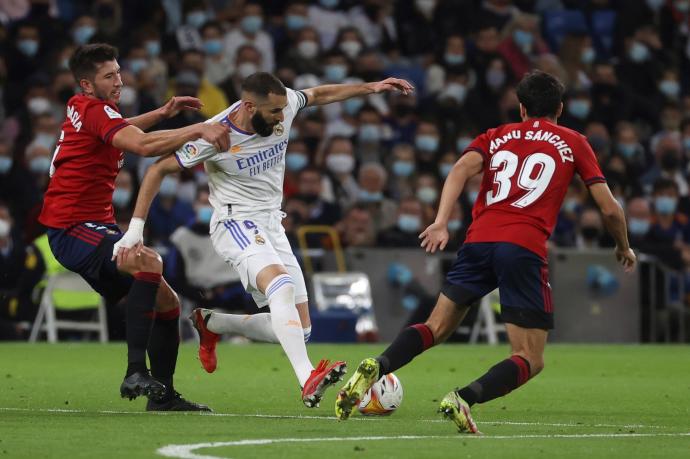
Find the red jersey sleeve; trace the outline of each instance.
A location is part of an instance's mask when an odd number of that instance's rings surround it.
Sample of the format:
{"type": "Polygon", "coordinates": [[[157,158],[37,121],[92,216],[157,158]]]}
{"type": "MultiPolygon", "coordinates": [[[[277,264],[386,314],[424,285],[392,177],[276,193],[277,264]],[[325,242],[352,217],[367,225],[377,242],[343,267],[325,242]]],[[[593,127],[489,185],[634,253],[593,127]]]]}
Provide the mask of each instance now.
{"type": "Polygon", "coordinates": [[[475,151],[479,153],[483,156],[485,163],[487,163],[489,159],[489,155],[488,155],[490,144],[490,135],[494,129],[490,129],[490,130],[476,137],[465,149],[462,153],[463,155],[470,151],[475,151]]]}
{"type": "Polygon", "coordinates": [[[84,128],[99,138],[105,143],[110,145],[114,134],[121,129],[129,125],[116,108],[112,105],[103,101],[97,100],[88,105],[84,114],[84,128]]]}
{"type": "Polygon", "coordinates": [[[606,180],[597,161],[595,154],[587,141],[584,137],[580,137],[577,150],[574,154],[574,159],[576,170],[586,185],[590,186],[596,183],[606,183],[606,180]]]}

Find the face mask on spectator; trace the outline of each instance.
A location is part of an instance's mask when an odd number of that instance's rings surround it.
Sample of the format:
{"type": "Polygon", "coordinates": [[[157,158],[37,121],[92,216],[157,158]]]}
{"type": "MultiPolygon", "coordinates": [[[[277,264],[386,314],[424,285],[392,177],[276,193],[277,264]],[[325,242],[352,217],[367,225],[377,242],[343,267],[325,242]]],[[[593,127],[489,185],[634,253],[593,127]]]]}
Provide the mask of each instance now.
{"type": "Polygon", "coordinates": [[[171,177],[167,176],[163,178],[160,187],[159,194],[163,197],[169,198],[174,196],[177,194],[178,180],[171,177]]]}
{"type": "Polygon", "coordinates": [[[78,27],[74,29],[72,35],[74,40],[77,45],[83,45],[87,43],[92,38],[96,31],[95,27],[88,25],[84,25],[78,27]]]}
{"type": "Polygon", "coordinates": [[[337,174],[347,174],[351,172],[354,168],[354,159],[351,155],[344,153],[332,153],[327,157],[326,161],[326,165],[328,169],[337,174]]]}
{"type": "Polygon", "coordinates": [[[598,239],[599,235],[600,232],[598,228],[593,226],[585,226],[581,228],[581,233],[584,239],[590,241],[598,239]]]}
{"type": "Polygon", "coordinates": [[[223,49],[223,45],[221,39],[210,39],[205,41],[204,42],[204,51],[209,55],[215,56],[221,53],[223,49]]]}
{"type": "Polygon", "coordinates": [[[360,108],[364,105],[364,101],[360,98],[352,98],[344,101],[343,103],[343,107],[346,113],[351,116],[355,116],[359,111],[360,108]]]}
{"type": "Polygon", "coordinates": [[[467,195],[469,203],[474,204],[477,200],[479,193],[479,191],[475,190],[471,190],[473,191],[468,191],[467,195]]]}
{"type": "Polygon", "coordinates": [[[366,190],[359,190],[358,200],[367,203],[376,203],[382,201],[383,195],[381,191],[373,192],[366,190]]]}
{"type": "Polygon", "coordinates": [[[21,53],[28,57],[33,57],[37,54],[39,47],[39,43],[37,40],[29,39],[22,39],[17,42],[17,47],[21,53]]]}
{"type": "Polygon", "coordinates": [[[439,143],[439,139],[433,135],[421,134],[416,136],[415,141],[415,146],[420,150],[428,152],[433,152],[437,150],[439,143]]]}
{"type": "Polygon", "coordinates": [[[644,235],[648,232],[651,225],[649,221],[645,219],[634,218],[630,218],[628,224],[628,229],[631,235],[641,236],[644,235]]]}
{"type": "Polygon", "coordinates": [[[460,65],[464,63],[466,59],[464,54],[459,54],[446,52],[444,55],[444,59],[447,64],[452,66],[455,65],[460,65]]]}
{"type": "Polygon", "coordinates": [[[455,164],[449,163],[443,163],[439,165],[439,173],[442,178],[447,178],[454,165],[455,164]]]}
{"type": "Polygon", "coordinates": [[[206,205],[198,208],[197,211],[197,221],[204,224],[209,224],[211,220],[214,209],[210,206],[206,205]]]}
{"type": "Polygon", "coordinates": [[[0,219],[0,238],[6,238],[10,233],[11,227],[9,221],[8,221],[4,219],[0,219]]]}
{"type": "Polygon", "coordinates": [[[325,78],[330,82],[338,83],[342,82],[347,75],[347,66],[340,64],[332,64],[325,66],[324,73],[325,78]]]}
{"type": "Polygon", "coordinates": [[[596,53],[594,49],[590,47],[589,47],[582,49],[580,59],[583,64],[589,64],[593,62],[596,57],[596,53]]]}
{"type": "Polygon", "coordinates": [[[454,100],[459,103],[464,102],[467,94],[467,89],[465,85],[458,83],[449,83],[443,91],[442,90],[441,98],[449,98],[454,100]]]}
{"type": "Polygon", "coordinates": [[[452,219],[448,221],[447,227],[449,232],[453,233],[459,231],[462,227],[462,221],[458,219],[452,219]]]}
{"type": "Polygon", "coordinates": [[[618,148],[623,157],[629,159],[633,157],[637,151],[637,144],[635,143],[619,143],[618,148]]]}
{"type": "Polygon", "coordinates": [[[585,119],[589,115],[590,109],[590,101],[583,99],[573,99],[568,102],[568,111],[570,115],[578,119],[585,119]]]}
{"type": "Polygon", "coordinates": [[[319,0],[319,3],[325,8],[330,9],[334,8],[338,5],[339,1],[340,0],[319,0]]]}
{"type": "Polygon", "coordinates": [[[576,212],[579,206],[579,202],[577,199],[573,198],[566,198],[563,203],[562,210],[567,213],[572,213],[576,212]]]}
{"type": "Polygon", "coordinates": [[[255,15],[250,15],[252,16],[247,16],[242,19],[241,23],[241,27],[243,31],[249,34],[253,34],[257,32],[262,28],[263,24],[263,17],[255,15]]]}
{"type": "Polygon", "coordinates": [[[412,215],[406,214],[399,215],[397,224],[400,230],[404,231],[402,232],[413,233],[419,231],[421,224],[421,220],[419,216],[412,215]]]}
{"type": "Polygon", "coordinates": [[[654,206],[657,213],[661,215],[671,215],[675,213],[677,204],[677,199],[673,197],[665,196],[657,196],[654,201],[654,206]]]}
{"type": "Polygon", "coordinates": [[[290,128],[289,135],[289,140],[294,140],[299,138],[299,129],[293,126],[293,127],[290,128]]]}
{"type": "Polygon", "coordinates": [[[678,82],[674,80],[662,80],[658,86],[659,91],[667,97],[672,99],[677,98],[680,93],[680,86],[678,82]]]}
{"type": "Polygon", "coordinates": [[[140,58],[133,58],[128,61],[129,67],[130,70],[136,75],[138,75],[141,71],[142,70],[147,67],[148,63],[147,63],[146,59],[140,58]]]}
{"type": "Polygon", "coordinates": [[[201,27],[207,20],[207,16],[206,12],[201,10],[189,12],[186,16],[186,23],[190,26],[197,29],[201,27]]]}
{"type": "Polygon", "coordinates": [[[144,45],[148,55],[151,57],[157,57],[160,55],[161,49],[161,45],[159,41],[155,40],[147,40],[144,45]]]}
{"type": "Polygon", "coordinates": [[[40,145],[49,150],[53,149],[57,140],[55,135],[46,133],[37,133],[33,141],[37,144],[40,145]]]}
{"type": "Polygon", "coordinates": [[[407,177],[411,175],[414,171],[415,167],[414,162],[409,161],[398,160],[393,163],[392,168],[393,174],[399,177],[407,177]]]}
{"type": "Polygon", "coordinates": [[[126,106],[132,106],[136,104],[137,100],[137,91],[133,88],[129,86],[121,87],[120,94],[120,104],[126,106]]]}
{"type": "Polygon", "coordinates": [[[422,187],[417,190],[416,195],[419,200],[426,204],[432,204],[436,201],[438,194],[437,189],[430,187],[422,187]]]}
{"type": "Polygon", "coordinates": [[[464,152],[466,148],[470,145],[473,139],[469,137],[466,137],[462,136],[464,137],[460,137],[456,140],[456,144],[457,150],[460,153],[464,152]]]}
{"type": "Polygon", "coordinates": [[[306,155],[302,153],[292,152],[286,155],[286,166],[289,171],[296,172],[304,168],[308,163],[308,159],[306,155]]]}
{"type": "Polygon", "coordinates": [[[51,103],[47,98],[41,97],[33,97],[27,101],[27,107],[31,115],[35,115],[34,116],[50,112],[51,108],[51,103]]]}
{"type": "Polygon", "coordinates": [[[358,56],[361,50],[362,46],[359,41],[353,40],[347,40],[340,43],[339,48],[348,58],[353,59],[358,56]]]}
{"type": "Polygon", "coordinates": [[[628,54],[631,60],[636,63],[640,63],[644,62],[648,60],[650,56],[649,50],[647,46],[637,41],[635,41],[631,46],[628,52],[628,54]]]}
{"type": "Polygon", "coordinates": [[[288,14],[286,18],[286,26],[288,30],[293,31],[301,30],[303,28],[307,25],[307,20],[303,15],[288,14]]]}
{"type": "Polygon", "coordinates": [[[300,56],[306,59],[312,59],[317,56],[318,52],[318,45],[315,41],[309,40],[304,40],[299,42],[297,46],[297,50],[300,56]]]}
{"type": "Polygon", "coordinates": [[[415,0],[415,5],[418,10],[424,15],[428,17],[432,15],[434,10],[436,6],[436,0],[415,0]]]}
{"type": "Polygon", "coordinates": [[[128,205],[130,201],[131,197],[131,191],[123,188],[115,188],[112,198],[113,205],[118,208],[122,208],[128,205]]]}
{"type": "Polygon", "coordinates": [[[503,86],[506,80],[506,75],[503,70],[495,69],[489,69],[486,74],[486,81],[488,86],[493,89],[497,89],[503,86]]]}
{"type": "Polygon", "coordinates": [[[251,62],[244,62],[239,64],[237,68],[237,73],[240,78],[244,79],[257,72],[258,71],[258,67],[255,63],[251,62]]]}
{"type": "Polygon", "coordinates": [[[380,141],[380,130],[378,125],[369,123],[365,123],[360,126],[359,131],[359,141],[367,143],[374,143],[380,141]]]}
{"type": "Polygon", "coordinates": [[[533,33],[520,29],[516,29],[513,33],[512,39],[515,43],[524,53],[528,53],[531,51],[534,39],[533,33]]]}
{"type": "Polygon", "coordinates": [[[42,156],[36,157],[30,160],[29,164],[29,168],[32,173],[37,174],[47,174],[50,168],[51,163],[51,159],[49,157],[42,156]]]}
{"type": "Polygon", "coordinates": [[[13,158],[4,156],[0,156],[0,174],[4,174],[8,173],[11,169],[13,164],[13,158]]]}

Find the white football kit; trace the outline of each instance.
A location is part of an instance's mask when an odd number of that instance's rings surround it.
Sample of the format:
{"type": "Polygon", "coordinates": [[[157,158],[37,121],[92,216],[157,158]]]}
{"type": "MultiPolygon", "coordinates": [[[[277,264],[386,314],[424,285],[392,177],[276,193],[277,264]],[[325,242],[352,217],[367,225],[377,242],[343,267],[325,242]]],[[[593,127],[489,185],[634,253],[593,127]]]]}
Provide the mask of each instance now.
{"type": "Polygon", "coordinates": [[[307,105],[307,97],[303,92],[286,89],[288,104],[283,111],[284,121],[275,126],[272,136],[265,137],[242,130],[231,122],[230,115],[240,107],[240,100],[206,122],[221,122],[230,128],[231,147],[229,151],[218,153],[213,145],[201,139],[187,143],[174,153],[181,167],[188,168],[203,162],[209,180],[210,202],[214,209],[210,225],[211,240],[217,253],[228,263],[236,269],[246,290],[251,294],[259,307],[267,306],[268,300],[256,287],[256,276],[265,267],[272,264],[284,265],[295,284],[295,304],[307,302],[307,291],[303,275],[280,222],[285,215],[280,209],[283,197],[283,184],[285,164],[285,156],[291,124],[298,111],[307,105]]]}

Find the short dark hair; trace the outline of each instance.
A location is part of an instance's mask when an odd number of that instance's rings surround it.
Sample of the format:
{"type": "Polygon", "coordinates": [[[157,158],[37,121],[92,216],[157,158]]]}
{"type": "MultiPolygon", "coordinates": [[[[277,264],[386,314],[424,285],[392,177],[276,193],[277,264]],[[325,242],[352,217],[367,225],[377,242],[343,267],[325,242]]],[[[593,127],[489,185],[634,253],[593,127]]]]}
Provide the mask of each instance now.
{"type": "Polygon", "coordinates": [[[516,89],[518,100],[525,108],[529,117],[547,117],[554,118],[557,116],[565,89],[563,84],[554,76],[543,71],[535,70],[525,75],[518,85],[516,89]]]}
{"type": "Polygon", "coordinates": [[[112,46],[104,43],[96,43],[79,46],[69,60],[69,67],[77,83],[82,79],[93,79],[97,69],[97,65],[105,62],[117,59],[118,55],[118,49],[112,46]]]}
{"type": "Polygon", "coordinates": [[[271,93],[278,95],[286,95],[286,89],[282,82],[278,78],[271,74],[266,72],[257,72],[247,77],[242,84],[242,91],[246,91],[263,97],[267,97],[271,93]]]}

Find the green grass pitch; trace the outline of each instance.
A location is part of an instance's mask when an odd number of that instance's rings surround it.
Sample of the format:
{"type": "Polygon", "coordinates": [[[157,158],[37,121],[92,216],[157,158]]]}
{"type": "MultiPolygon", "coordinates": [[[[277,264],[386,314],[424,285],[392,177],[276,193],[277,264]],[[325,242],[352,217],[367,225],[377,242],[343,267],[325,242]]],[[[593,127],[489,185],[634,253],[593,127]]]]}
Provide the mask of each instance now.
{"type": "MultiPolygon", "coordinates": [[[[202,458],[429,458],[433,457],[512,458],[583,458],[690,457],[690,346],[577,346],[555,345],[547,347],[545,371],[533,381],[506,397],[476,407],[473,411],[483,437],[456,435],[452,425],[435,414],[439,399],[448,391],[475,378],[506,355],[507,347],[445,345],[432,349],[398,372],[405,394],[402,407],[390,417],[373,419],[356,416],[343,423],[333,418],[334,390],[330,390],[318,409],[308,409],[301,404],[297,382],[279,345],[220,345],[217,373],[205,374],[196,358],[196,345],[188,344],[181,347],[175,386],[187,398],[211,405],[216,414],[144,414],[144,400],[120,400],[118,390],[124,368],[125,345],[74,344],[50,345],[0,344],[0,457],[17,458],[119,458],[160,457],[163,450],[175,457],[202,458]]],[[[308,345],[312,358],[346,359],[353,369],[363,357],[377,355],[384,345],[312,345],[308,345]]]]}

